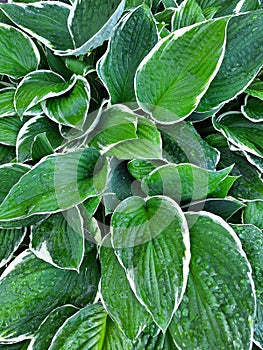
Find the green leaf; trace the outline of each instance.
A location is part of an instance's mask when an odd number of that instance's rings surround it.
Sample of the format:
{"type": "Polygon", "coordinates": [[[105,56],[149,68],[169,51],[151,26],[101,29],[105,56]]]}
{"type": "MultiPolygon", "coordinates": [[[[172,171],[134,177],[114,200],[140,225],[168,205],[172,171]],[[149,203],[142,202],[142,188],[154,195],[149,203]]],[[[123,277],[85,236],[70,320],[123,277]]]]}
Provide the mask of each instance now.
{"type": "Polygon", "coordinates": [[[37,115],[37,116],[30,118],[23,126],[20,130],[17,137],[16,144],[16,149],[17,159],[22,162],[24,162],[32,159],[32,149],[34,141],[36,136],[44,132],[52,148],[56,149],[58,147],[63,143],[63,139],[60,134],[57,125],[45,116],[37,115]]]}
{"type": "Polygon", "coordinates": [[[65,62],[67,68],[73,73],[85,76],[88,74],[93,72],[96,71],[96,70],[93,64],[89,58],[89,56],[82,56],[78,57],[70,56],[68,57],[66,57],[65,62]]]}
{"type": "MultiPolygon", "coordinates": [[[[9,192],[12,187],[19,181],[22,176],[30,170],[30,167],[26,165],[15,163],[9,163],[0,166],[0,177],[1,181],[0,194],[0,203],[1,203],[9,192]]],[[[1,223],[0,226],[1,228],[1,223]]]]}
{"type": "Polygon", "coordinates": [[[112,104],[124,102],[132,102],[136,101],[134,89],[134,77],[137,69],[141,61],[149,52],[158,40],[156,25],[149,9],[145,6],[140,6],[123,18],[115,30],[113,36],[110,41],[108,46],[108,50],[99,62],[97,67],[98,73],[101,79],[105,84],[110,95],[112,104]]]}
{"type": "Polygon", "coordinates": [[[109,39],[112,35],[112,31],[122,14],[125,6],[125,0],[117,0],[111,1],[99,0],[95,1],[89,0],[82,1],[76,0],[71,8],[68,20],[68,25],[74,44],[74,50],[62,51],[56,52],[60,54],[80,55],[85,54],[95,48],[102,45],[104,41],[109,39]]]}
{"type": "Polygon", "coordinates": [[[32,145],[31,153],[33,162],[37,162],[42,158],[46,156],[54,153],[53,147],[51,145],[46,135],[46,131],[35,136],[32,145]]]}
{"type": "Polygon", "coordinates": [[[103,166],[98,161],[100,156],[98,151],[91,148],[75,151],[64,154],[55,154],[44,158],[27,173],[20,180],[11,190],[0,207],[0,216],[1,220],[11,220],[21,218],[25,218],[34,214],[47,213],[52,213],[65,210],[84,201],[86,198],[98,195],[104,189],[107,172],[106,162],[103,166]]]}
{"type": "Polygon", "coordinates": [[[0,144],[0,165],[2,165],[11,161],[15,158],[15,148],[0,144]]]}
{"type": "Polygon", "coordinates": [[[206,19],[203,13],[201,8],[196,1],[197,0],[184,0],[179,7],[175,13],[172,19],[172,25],[173,31],[193,24],[205,21],[206,19]]]}
{"type": "Polygon", "coordinates": [[[15,343],[11,343],[1,344],[1,350],[27,350],[29,345],[30,341],[22,341],[24,342],[15,343]]]}
{"type": "Polygon", "coordinates": [[[135,114],[128,108],[123,105],[115,105],[108,108],[101,113],[100,119],[98,123],[93,131],[90,136],[91,140],[89,143],[90,146],[100,149],[104,153],[108,151],[113,147],[126,140],[137,139],[136,128],[137,130],[137,118],[135,114]]]}
{"type": "Polygon", "coordinates": [[[16,112],[14,106],[14,102],[15,88],[5,88],[0,90],[0,117],[7,116],[12,116],[16,114],[16,112]]]}
{"type": "Polygon", "coordinates": [[[173,350],[177,349],[170,335],[169,331],[168,331],[164,334],[159,330],[158,329],[157,334],[151,335],[153,334],[147,334],[151,332],[145,332],[139,337],[138,337],[134,343],[134,350],[142,350],[140,349],[155,350],[159,349],[166,350],[173,350]]]}
{"type": "Polygon", "coordinates": [[[51,71],[45,70],[38,70],[27,75],[19,84],[16,91],[15,96],[15,107],[19,115],[21,115],[40,102],[51,97],[62,95],[68,91],[74,86],[76,79],[74,76],[70,81],[66,82],[60,75],[51,71]]]}
{"type": "Polygon", "coordinates": [[[128,170],[133,177],[138,180],[142,180],[145,176],[149,175],[149,173],[158,167],[164,165],[165,163],[164,161],[160,160],[149,160],[139,159],[135,159],[128,162],[127,167],[128,170]]]}
{"type": "Polygon", "coordinates": [[[109,156],[114,156],[119,159],[127,159],[129,160],[133,158],[156,159],[162,158],[162,142],[160,133],[157,128],[155,124],[150,120],[142,117],[137,117],[137,128],[136,132],[137,138],[135,139],[125,141],[116,145],[112,148],[106,153],[109,156]]]}
{"type": "Polygon", "coordinates": [[[242,150],[260,157],[263,157],[263,123],[255,123],[248,119],[244,117],[242,113],[238,112],[228,112],[223,114],[217,118],[215,116],[213,119],[213,123],[214,127],[224,135],[230,143],[234,144],[239,150],[242,150]]]}
{"type": "Polygon", "coordinates": [[[84,234],[83,221],[79,211],[74,207],[64,212],[55,214],[54,214],[37,224],[31,227],[31,239],[30,248],[37,257],[57,267],[64,269],[71,269],[79,271],[84,255],[84,234]]]}
{"type": "Polygon", "coordinates": [[[58,331],[53,339],[49,350],[65,350],[70,348],[72,350],[84,349],[95,350],[130,350],[131,346],[117,326],[111,321],[101,304],[97,303],[92,305],[87,306],[68,319],[58,331]]]}
{"type": "Polygon", "coordinates": [[[15,3],[1,4],[0,9],[19,27],[51,49],[62,50],[73,49],[73,44],[71,36],[67,26],[67,22],[71,7],[62,2],[56,1],[41,2],[36,2],[32,4],[19,4],[15,3]]]}
{"type": "MultiPolygon", "coordinates": [[[[6,24],[0,23],[0,53],[1,51],[0,60],[0,73],[11,77],[15,79],[21,78],[30,72],[36,70],[40,61],[40,56],[36,46],[33,42],[29,37],[19,30],[6,24]]],[[[0,5],[0,9],[1,7],[4,5],[0,5]]]]}
{"type": "Polygon", "coordinates": [[[85,120],[88,112],[90,100],[90,87],[86,79],[80,76],[77,76],[75,85],[65,94],[61,96],[47,99],[42,102],[42,107],[45,114],[53,121],[64,125],[82,130],[84,125],[85,120]]]}
{"type": "Polygon", "coordinates": [[[230,190],[234,183],[238,178],[237,176],[227,176],[226,178],[219,183],[217,187],[210,195],[211,197],[218,198],[225,198],[228,194],[230,190]]]}
{"type": "Polygon", "coordinates": [[[255,320],[254,329],[254,340],[262,349],[263,343],[263,326],[262,328],[263,320],[263,299],[262,295],[263,291],[263,268],[262,270],[263,262],[263,236],[261,230],[252,225],[231,225],[231,226],[237,234],[241,241],[244,250],[251,264],[252,270],[252,274],[256,289],[257,303],[257,315],[255,320]]]}
{"type": "Polygon", "coordinates": [[[245,90],[257,74],[262,65],[263,53],[263,37],[262,35],[263,11],[253,11],[247,13],[232,17],[229,21],[227,29],[227,43],[224,58],[221,66],[214,80],[213,80],[206,93],[203,97],[197,109],[200,112],[208,111],[215,108],[232,99],[245,90]]]}
{"type": "Polygon", "coordinates": [[[117,258],[111,246],[110,241],[106,238],[102,243],[100,250],[100,259],[102,271],[100,286],[100,291],[103,304],[107,312],[114,321],[120,325],[120,327],[126,336],[133,341],[141,332],[150,321],[151,317],[146,310],[140,303],[135,296],[126,277],[125,271],[119,263],[117,258]],[[112,271],[114,271],[114,278],[112,278],[112,271]],[[117,279],[118,283],[115,283],[117,279]]]}
{"type": "Polygon", "coordinates": [[[212,147],[204,140],[202,138],[191,123],[185,122],[177,123],[167,126],[159,126],[159,129],[161,132],[163,144],[163,150],[164,158],[171,162],[176,163],[190,163],[209,170],[215,170],[217,164],[219,160],[219,153],[216,149],[212,147]]]}
{"type": "Polygon", "coordinates": [[[255,78],[252,83],[246,88],[245,92],[249,94],[251,96],[256,97],[262,100],[263,100],[263,81],[260,81],[262,80],[255,78]]]}
{"type": "Polygon", "coordinates": [[[18,256],[9,266],[2,275],[0,281],[1,304],[0,307],[0,340],[20,341],[31,337],[48,314],[56,307],[69,303],[74,303],[75,306],[81,306],[84,299],[86,303],[93,301],[96,293],[98,278],[98,269],[95,260],[95,256],[92,251],[92,255],[83,266],[79,275],[74,271],[58,269],[38,258],[28,250],[18,256]],[[45,306],[43,309],[43,300],[45,300],[45,306]],[[85,289],[82,287],[85,282],[85,289]]]}
{"type": "Polygon", "coordinates": [[[254,199],[256,200],[246,201],[245,204],[246,205],[243,211],[243,222],[246,224],[252,224],[263,230],[263,200],[258,200],[254,199]]]}
{"type": "Polygon", "coordinates": [[[186,286],[190,256],[190,247],[188,239],[188,230],[183,213],[177,204],[167,197],[160,196],[145,200],[140,197],[131,197],[120,203],[113,213],[111,223],[112,240],[115,252],[119,260],[125,271],[131,287],[137,298],[146,308],[153,318],[156,324],[165,332],[171,320],[172,316],[180,303],[186,286]]]}
{"type": "Polygon", "coordinates": [[[244,116],[253,122],[263,122],[263,100],[256,97],[251,96],[247,96],[245,100],[245,104],[241,107],[241,110],[244,116]]]}
{"type": "Polygon", "coordinates": [[[49,347],[55,334],[65,321],[75,313],[79,310],[71,305],[64,305],[53,310],[46,318],[41,324],[38,329],[35,333],[29,345],[29,349],[34,350],[48,350],[49,347]]]}
{"type": "Polygon", "coordinates": [[[220,217],[204,212],[186,215],[190,229],[191,253],[190,273],[186,290],[181,304],[171,323],[169,330],[175,342],[180,349],[228,349],[232,348],[241,349],[250,349],[253,338],[253,320],[255,316],[255,297],[254,286],[251,276],[251,268],[237,236],[231,227],[224,222],[220,217]]]}
{"type": "Polygon", "coordinates": [[[219,171],[209,171],[188,163],[186,164],[168,164],[160,167],[154,170],[142,180],[142,190],[150,196],[163,194],[172,198],[178,202],[182,201],[183,202],[205,198],[216,189],[219,183],[224,180],[233,167],[229,167],[219,171]]]}
{"type": "Polygon", "coordinates": [[[137,71],[135,79],[137,101],[144,110],[151,113],[154,119],[162,123],[172,123],[185,118],[195,109],[217,72],[223,59],[225,42],[225,30],[228,19],[221,19],[219,20],[207,22],[184,28],[173,33],[159,42],[145,58],[141,63],[137,71]],[[202,41],[202,46],[198,45],[202,41]]]}
{"type": "Polygon", "coordinates": [[[23,123],[20,118],[16,115],[12,115],[14,116],[9,116],[0,118],[0,143],[10,146],[15,146],[16,144],[17,137],[20,129],[22,127],[23,123]]]}
{"type": "Polygon", "coordinates": [[[148,6],[149,7],[151,7],[152,3],[152,0],[126,0],[125,9],[125,10],[129,10],[135,8],[136,8],[142,4],[142,3],[148,6]]]}
{"type": "Polygon", "coordinates": [[[14,253],[17,249],[24,238],[27,230],[24,228],[4,229],[0,228],[0,268],[7,264],[12,258],[14,253]]]}

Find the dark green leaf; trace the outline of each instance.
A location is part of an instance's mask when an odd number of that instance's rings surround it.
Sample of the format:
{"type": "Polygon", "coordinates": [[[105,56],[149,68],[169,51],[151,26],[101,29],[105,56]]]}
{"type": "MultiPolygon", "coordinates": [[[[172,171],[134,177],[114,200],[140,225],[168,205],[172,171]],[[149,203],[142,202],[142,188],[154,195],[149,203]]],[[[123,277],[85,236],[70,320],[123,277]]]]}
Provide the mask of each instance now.
{"type": "Polygon", "coordinates": [[[10,146],[15,146],[18,134],[19,131],[23,124],[23,123],[17,115],[12,115],[14,116],[9,116],[0,118],[0,143],[10,146]]]}
{"type": "Polygon", "coordinates": [[[0,144],[0,165],[2,165],[11,161],[15,158],[15,148],[0,144]]]}
{"type": "Polygon", "coordinates": [[[263,100],[263,81],[260,81],[262,80],[255,78],[252,83],[249,85],[245,91],[245,92],[254,97],[256,97],[262,100],[263,100]]]}
{"type": "Polygon", "coordinates": [[[247,96],[245,100],[245,104],[241,107],[241,110],[245,117],[249,119],[250,121],[255,122],[263,122],[263,100],[256,97],[251,96],[247,96]]]}
{"type": "Polygon", "coordinates": [[[0,228],[0,267],[2,267],[8,263],[11,259],[13,256],[13,254],[17,249],[24,238],[26,234],[26,229],[24,228],[4,229],[0,228]]]}
{"type": "Polygon", "coordinates": [[[172,26],[173,30],[176,30],[196,23],[205,21],[206,19],[203,13],[201,8],[196,1],[197,0],[186,0],[181,3],[181,4],[178,9],[175,13],[172,20],[172,26]]]}
{"type": "Polygon", "coordinates": [[[51,145],[46,135],[46,131],[35,136],[32,145],[32,152],[31,150],[32,160],[35,162],[39,161],[42,158],[53,153],[54,153],[53,147],[51,145]]]}

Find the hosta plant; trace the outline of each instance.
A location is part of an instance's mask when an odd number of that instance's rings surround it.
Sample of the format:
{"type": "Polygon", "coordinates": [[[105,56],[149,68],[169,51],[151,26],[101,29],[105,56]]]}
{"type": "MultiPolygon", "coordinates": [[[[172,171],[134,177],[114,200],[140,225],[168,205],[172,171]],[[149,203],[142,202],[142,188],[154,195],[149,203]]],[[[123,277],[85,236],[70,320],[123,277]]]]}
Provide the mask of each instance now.
{"type": "Polygon", "coordinates": [[[156,0],[77,0],[43,1],[27,0],[0,4],[0,267],[0,349],[61,350],[65,349],[120,350],[232,350],[263,349],[263,70],[263,12],[259,0],[156,0]]]}

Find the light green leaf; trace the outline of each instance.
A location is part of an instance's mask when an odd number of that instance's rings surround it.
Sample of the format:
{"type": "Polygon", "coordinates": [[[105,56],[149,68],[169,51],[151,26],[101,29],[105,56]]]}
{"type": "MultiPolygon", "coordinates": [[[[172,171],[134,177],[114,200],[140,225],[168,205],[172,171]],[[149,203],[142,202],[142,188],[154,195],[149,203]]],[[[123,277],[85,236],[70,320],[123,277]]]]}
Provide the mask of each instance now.
{"type": "Polygon", "coordinates": [[[79,310],[71,305],[64,305],[53,310],[46,318],[41,324],[38,329],[35,333],[29,345],[28,350],[48,350],[49,347],[55,334],[65,321],[75,313],[79,310]]]}
{"type": "Polygon", "coordinates": [[[120,325],[120,327],[126,336],[133,341],[151,320],[151,318],[149,314],[136,298],[132,290],[126,277],[125,271],[119,263],[117,258],[111,246],[110,241],[106,238],[102,243],[100,250],[100,259],[102,271],[102,275],[100,285],[100,291],[104,307],[112,319],[120,325]],[[112,278],[112,273],[114,270],[114,278],[112,278]]]}
{"type": "Polygon", "coordinates": [[[47,99],[42,102],[42,107],[45,114],[53,121],[64,125],[82,130],[88,112],[90,100],[90,88],[89,84],[85,78],[78,76],[74,85],[71,90],[67,91],[68,94],[57,97],[47,99]]]}
{"type": "Polygon", "coordinates": [[[263,230],[263,200],[259,200],[254,199],[256,200],[246,201],[245,204],[246,205],[244,209],[243,210],[243,222],[246,224],[252,224],[263,230]]]}
{"type": "Polygon", "coordinates": [[[22,127],[23,123],[20,118],[16,115],[12,115],[14,116],[9,116],[0,118],[0,143],[6,145],[11,146],[15,146],[16,144],[17,137],[20,129],[22,127]]]}
{"type": "Polygon", "coordinates": [[[227,43],[224,58],[221,66],[215,78],[210,85],[208,90],[202,99],[197,109],[200,112],[208,111],[215,108],[232,99],[236,96],[244,91],[257,74],[262,65],[263,55],[263,37],[262,33],[263,27],[263,11],[253,11],[247,13],[232,17],[229,21],[227,29],[227,43]]]}
{"type": "Polygon", "coordinates": [[[71,7],[62,2],[56,1],[41,2],[36,2],[32,4],[25,4],[23,3],[19,4],[15,3],[1,4],[0,9],[19,27],[51,49],[62,50],[73,49],[73,44],[71,36],[67,26],[67,22],[71,7]]]}
{"type": "Polygon", "coordinates": [[[24,228],[4,229],[0,228],[0,268],[1,268],[5,265],[12,259],[13,255],[13,254],[17,249],[24,238],[27,230],[24,228]]]}
{"type": "Polygon", "coordinates": [[[172,316],[180,303],[187,283],[188,267],[190,259],[190,247],[188,239],[188,230],[183,213],[176,203],[167,197],[159,196],[153,197],[147,200],[135,196],[127,199],[120,203],[113,213],[111,223],[112,240],[115,252],[119,260],[125,271],[131,287],[137,298],[146,308],[153,318],[156,324],[165,332],[171,320],[172,316]]]}
{"type": "Polygon", "coordinates": [[[31,251],[27,250],[18,256],[12,262],[1,276],[0,283],[1,302],[0,307],[0,340],[20,341],[31,337],[45,318],[54,308],[68,303],[72,303],[76,306],[80,306],[85,302],[86,304],[93,301],[96,293],[98,278],[98,269],[96,263],[94,252],[89,253],[90,256],[82,267],[79,275],[76,271],[71,271],[59,269],[39,259],[31,251]],[[43,300],[45,300],[45,306],[43,309],[43,300]],[[82,285],[85,284],[85,289],[82,285]]]}
{"type": "Polygon", "coordinates": [[[257,315],[255,320],[254,329],[254,340],[262,349],[263,345],[263,299],[262,295],[263,291],[263,268],[262,270],[263,262],[263,236],[261,231],[253,225],[231,225],[231,226],[237,234],[241,241],[244,250],[251,264],[252,269],[252,273],[253,279],[255,283],[257,300],[257,315]]]}
{"type": "MultiPolygon", "coordinates": [[[[15,79],[21,78],[30,72],[36,70],[40,61],[40,56],[36,46],[30,38],[25,34],[19,30],[6,24],[0,23],[0,53],[1,51],[0,60],[0,73],[11,77],[15,79]]],[[[1,3],[0,8],[1,9],[3,5],[1,3]]]]}
{"type": "Polygon", "coordinates": [[[201,8],[196,1],[197,0],[184,0],[179,7],[175,13],[172,19],[172,27],[173,31],[193,24],[205,21],[206,19],[203,13],[201,8]]]}
{"type": "Polygon", "coordinates": [[[152,0],[126,0],[125,9],[125,10],[129,10],[135,8],[136,8],[142,4],[142,3],[148,6],[149,7],[151,7],[152,3],[152,0]]]}
{"type": "Polygon", "coordinates": [[[150,196],[163,194],[172,198],[178,202],[182,201],[183,202],[205,198],[216,189],[219,183],[224,180],[233,167],[229,167],[219,171],[209,171],[193,165],[189,163],[184,164],[170,164],[162,166],[154,170],[142,180],[142,190],[150,196]]]}
{"type": "Polygon", "coordinates": [[[255,122],[263,122],[263,100],[256,97],[251,96],[247,96],[245,100],[245,104],[241,107],[241,110],[245,117],[249,119],[250,121],[255,122]]]}
{"type": "Polygon", "coordinates": [[[132,140],[127,140],[123,142],[116,145],[112,148],[106,153],[109,156],[114,156],[119,159],[130,159],[135,158],[154,159],[158,159],[162,158],[162,142],[160,133],[157,128],[155,124],[150,120],[142,117],[137,117],[137,128],[136,132],[137,138],[132,140]]]}
{"type": "Polygon", "coordinates": [[[32,160],[35,162],[38,162],[42,158],[46,156],[54,153],[53,147],[51,145],[46,135],[46,131],[35,136],[32,144],[32,148],[31,152],[32,156],[32,160]]]}
{"type": "Polygon", "coordinates": [[[134,89],[134,77],[139,64],[157,42],[158,41],[156,25],[149,9],[145,6],[140,6],[123,18],[115,30],[112,38],[109,43],[107,52],[105,54],[99,62],[97,67],[98,73],[101,79],[105,84],[110,95],[112,104],[124,102],[132,102],[136,101],[134,89]]]}
{"type": "Polygon", "coordinates": [[[55,214],[54,214],[37,224],[31,227],[31,239],[30,248],[37,257],[57,267],[64,269],[72,269],[78,271],[82,262],[84,255],[84,234],[83,221],[79,211],[74,207],[64,212],[55,214]]]}
{"type": "Polygon", "coordinates": [[[0,117],[7,116],[12,116],[16,114],[16,112],[14,106],[14,102],[15,88],[5,88],[0,90],[0,117]]]}
{"type": "Polygon", "coordinates": [[[18,182],[11,190],[3,202],[0,207],[0,216],[1,220],[11,220],[21,218],[26,218],[34,214],[59,212],[67,209],[84,201],[86,198],[95,196],[102,192],[105,185],[107,173],[107,162],[102,165],[99,161],[100,154],[97,150],[90,148],[71,152],[64,154],[55,154],[44,158],[37,164],[26,174],[18,182]]]}
{"type": "Polygon", "coordinates": [[[96,70],[92,61],[89,56],[82,56],[78,57],[71,56],[67,57],[66,56],[65,63],[67,68],[72,72],[79,75],[85,76],[95,71],[97,71],[96,70]]]}
{"type": "Polygon", "coordinates": [[[227,19],[214,20],[181,29],[173,33],[159,42],[145,58],[141,63],[137,71],[135,79],[137,101],[144,110],[151,113],[154,119],[162,123],[173,123],[183,119],[190,115],[197,106],[217,72],[223,59],[225,43],[225,31],[227,19]],[[202,46],[198,45],[202,41],[202,46]]]}
{"type": "Polygon", "coordinates": [[[15,96],[15,107],[19,115],[21,115],[40,102],[51,97],[59,96],[65,93],[73,87],[75,83],[75,76],[70,81],[66,82],[60,75],[51,71],[45,70],[39,70],[28,74],[19,84],[16,91],[15,96]]]}
{"type": "Polygon", "coordinates": [[[251,275],[251,268],[237,236],[231,227],[219,217],[206,212],[186,214],[190,230],[191,254],[192,254],[188,284],[181,304],[171,323],[169,330],[178,347],[182,349],[208,350],[213,349],[250,349],[253,338],[253,320],[255,316],[255,296],[254,285],[251,275]]]}
{"type": "Polygon", "coordinates": [[[89,0],[82,1],[76,0],[71,8],[68,20],[68,25],[74,44],[74,50],[60,51],[56,52],[60,54],[80,55],[85,54],[95,48],[102,45],[104,41],[109,39],[111,37],[113,29],[123,12],[125,4],[125,0],[117,0],[111,1],[99,0],[95,1],[89,0]]]}
{"type": "Polygon", "coordinates": [[[104,153],[108,151],[113,147],[126,140],[137,139],[136,128],[137,130],[137,118],[135,114],[128,108],[122,105],[115,105],[109,108],[108,108],[101,113],[100,119],[98,123],[93,131],[89,137],[92,140],[88,142],[90,146],[100,149],[104,153]]]}
{"type": "Polygon", "coordinates": [[[262,100],[263,100],[263,81],[259,80],[261,79],[255,78],[252,83],[249,85],[245,91],[247,93],[251,96],[256,97],[262,100]]]}
{"type": "Polygon", "coordinates": [[[228,194],[235,181],[238,179],[238,176],[228,176],[220,182],[217,187],[210,195],[210,197],[219,198],[225,198],[228,194]]]}
{"type": "Polygon", "coordinates": [[[22,162],[24,162],[32,159],[32,149],[35,137],[44,132],[52,148],[56,149],[58,147],[63,143],[63,139],[60,134],[57,124],[53,123],[51,120],[44,116],[38,115],[37,116],[30,118],[23,126],[20,130],[17,137],[16,144],[16,149],[17,159],[22,162]]]}
{"type": "Polygon", "coordinates": [[[131,350],[131,345],[116,325],[111,321],[101,304],[97,303],[92,305],[87,306],[68,319],[58,331],[53,339],[49,350],[65,350],[70,348],[72,350],[84,349],[95,350],[131,350]]]}
{"type": "Polygon", "coordinates": [[[228,112],[223,114],[217,118],[215,116],[213,119],[213,123],[214,127],[224,135],[230,143],[234,144],[239,150],[242,150],[260,157],[263,157],[263,122],[254,123],[243,116],[243,114],[239,112],[228,112]]]}

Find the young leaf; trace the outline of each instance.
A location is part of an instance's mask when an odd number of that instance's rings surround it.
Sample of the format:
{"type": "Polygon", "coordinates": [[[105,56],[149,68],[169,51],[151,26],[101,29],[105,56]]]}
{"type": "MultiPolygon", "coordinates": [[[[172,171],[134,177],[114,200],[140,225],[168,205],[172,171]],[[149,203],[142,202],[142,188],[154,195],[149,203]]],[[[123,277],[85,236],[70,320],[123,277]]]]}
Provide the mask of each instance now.
{"type": "Polygon", "coordinates": [[[65,321],[75,313],[79,310],[72,305],[64,305],[53,310],[40,325],[38,329],[35,333],[29,345],[28,350],[48,350],[49,347],[55,334],[65,321]]]}
{"type": "Polygon", "coordinates": [[[263,122],[259,123],[255,123],[251,121],[244,117],[242,113],[238,112],[228,112],[223,114],[217,118],[215,116],[213,119],[213,123],[214,127],[224,135],[230,143],[234,144],[237,148],[253,154],[260,157],[263,157],[263,122]]]}
{"type": "Polygon", "coordinates": [[[138,103],[144,110],[151,113],[154,119],[161,123],[173,123],[183,119],[190,115],[197,106],[217,72],[223,59],[225,43],[225,32],[227,19],[221,19],[219,20],[207,22],[184,28],[173,33],[159,42],[144,59],[138,68],[135,79],[136,93],[138,103]],[[198,45],[202,41],[202,46],[198,45]]]}
{"type": "Polygon", "coordinates": [[[245,104],[241,107],[241,110],[244,116],[253,122],[263,122],[263,100],[256,97],[251,96],[247,96],[245,100],[245,104]]]}
{"type": "Polygon", "coordinates": [[[216,189],[219,183],[224,180],[233,167],[229,167],[219,171],[209,171],[191,164],[187,163],[185,164],[169,164],[159,167],[151,172],[151,173],[142,180],[142,190],[149,195],[158,195],[163,194],[172,198],[178,202],[182,201],[183,202],[205,198],[216,189]]]}
{"type": "Polygon", "coordinates": [[[57,267],[64,269],[72,269],[78,271],[82,262],[84,255],[84,232],[83,221],[79,211],[74,207],[64,212],[55,214],[31,227],[31,239],[30,248],[37,257],[57,267]]]}
{"type": "Polygon", "coordinates": [[[0,207],[0,216],[1,220],[11,220],[21,218],[26,218],[34,214],[45,213],[52,213],[65,210],[84,201],[86,198],[98,195],[104,189],[107,172],[106,162],[102,167],[98,162],[100,156],[98,151],[91,148],[75,151],[64,154],[55,154],[44,158],[37,164],[26,174],[20,180],[11,190],[3,202],[0,207]]]}
{"type": "Polygon", "coordinates": [[[62,2],[56,1],[41,2],[36,2],[32,4],[16,3],[1,4],[0,9],[19,27],[51,49],[62,50],[73,49],[73,44],[71,36],[67,26],[67,22],[71,7],[62,2]]]}
{"type": "Polygon", "coordinates": [[[134,89],[134,78],[138,65],[149,52],[156,43],[158,39],[156,26],[152,15],[149,9],[145,6],[140,6],[123,18],[115,30],[112,38],[109,43],[108,50],[98,63],[97,70],[101,79],[105,84],[110,95],[112,104],[124,102],[132,102],[136,101],[134,89]]]}
{"type": "Polygon", "coordinates": [[[51,71],[43,70],[38,70],[27,75],[19,84],[16,91],[15,96],[15,107],[17,112],[21,116],[32,107],[44,100],[51,97],[58,96],[63,94],[69,90],[74,86],[76,79],[74,76],[70,81],[66,82],[61,76],[51,71]]]}
{"type": "Polygon", "coordinates": [[[234,343],[237,349],[249,349],[253,339],[253,320],[255,316],[255,297],[254,284],[251,277],[251,268],[237,236],[233,230],[219,217],[206,212],[186,214],[190,230],[191,252],[192,256],[190,266],[190,272],[187,287],[181,304],[171,323],[169,330],[175,342],[180,349],[231,349],[234,343]]]}
{"type": "Polygon", "coordinates": [[[252,224],[263,230],[263,200],[259,200],[254,199],[256,200],[246,201],[245,203],[245,207],[243,210],[243,222],[246,224],[252,224]]]}
{"type": "Polygon", "coordinates": [[[7,116],[12,116],[16,114],[16,112],[14,106],[14,102],[15,88],[5,88],[0,90],[0,117],[7,116]]]}
{"type": "Polygon", "coordinates": [[[11,146],[15,146],[18,134],[23,124],[22,120],[16,115],[12,115],[14,116],[9,116],[0,118],[0,143],[6,145],[11,146]]]}
{"type": "Polygon", "coordinates": [[[8,267],[2,275],[0,281],[0,289],[2,301],[0,307],[0,340],[19,341],[26,339],[31,338],[34,333],[45,318],[53,309],[64,304],[73,302],[77,306],[83,305],[81,301],[85,298],[86,304],[94,299],[96,293],[98,278],[98,272],[94,254],[88,261],[88,265],[84,264],[79,276],[76,271],[71,271],[59,269],[39,259],[31,251],[27,250],[18,256],[8,267]],[[43,300],[45,300],[45,306],[43,309],[43,300]],[[85,289],[82,287],[85,282],[85,289]]]}
{"type": "Polygon", "coordinates": [[[169,198],[161,196],[155,196],[146,201],[140,197],[131,197],[120,203],[113,213],[111,222],[112,240],[115,252],[119,260],[125,271],[131,287],[137,298],[146,308],[153,318],[156,324],[165,332],[171,320],[172,316],[180,303],[186,286],[190,256],[190,247],[188,239],[188,230],[183,213],[177,204],[169,198]]]}
{"type": "Polygon", "coordinates": [[[64,125],[82,130],[86,119],[89,107],[90,99],[90,88],[89,84],[85,78],[78,76],[74,85],[71,90],[67,91],[66,95],[61,96],[47,99],[42,102],[42,107],[45,114],[53,121],[64,125]]]}
{"type": "Polygon", "coordinates": [[[100,250],[100,259],[102,271],[102,275],[100,285],[100,291],[104,307],[112,319],[119,324],[122,330],[127,337],[133,341],[141,332],[145,327],[145,325],[151,321],[151,317],[144,307],[140,303],[135,296],[126,277],[125,271],[119,263],[110,243],[106,238],[102,243],[100,250]],[[112,271],[114,271],[114,278],[112,278],[112,271]],[[115,283],[117,279],[119,283],[115,283]]]}
{"type": "MultiPolygon", "coordinates": [[[[40,60],[40,56],[36,46],[30,38],[25,34],[19,30],[6,24],[0,23],[0,53],[1,51],[0,60],[0,74],[9,75],[11,78],[18,79],[24,76],[30,72],[36,70],[39,64],[40,60]]],[[[4,5],[0,4],[0,9],[4,5]]]]}
{"type": "Polygon", "coordinates": [[[13,253],[16,251],[20,244],[23,240],[25,236],[27,231],[26,228],[22,228],[4,229],[0,228],[0,268],[4,266],[10,261],[13,256],[13,253]]]}
{"type": "Polygon", "coordinates": [[[60,54],[82,55],[103,44],[103,42],[111,37],[113,29],[123,12],[125,4],[125,0],[117,0],[111,1],[95,0],[97,1],[88,0],[82,1],[76,0],[71,8],[68,20],[68,25],[74,44],[74,50],[69,50],[65,52],[61,51],[56,52],[60,54]]]}
{"type": "Polygon", "coordinates": [[[223,61],[218,73],[203,97],[197,109],[200,112],[208,111],[215,108],[232,99],[245,90],[257,74],[262,65],[263,51],[263,38],[262,34],[263,12],[260,10],[246,13],[231,17],[227,27],[227,41],[225,53],[223,61]]]}
{"type": "Polygon", "coordinates": [[[131,350],[131,344],[124,336],[118,327],[111,321],[101,304],[97,303],[92,305],[87,306],[79,311],[67,320],[58,331],[52,341],[49,350],[56,350],[58,349],[65,350],[69,348],[72,350],[77,350],[81,348],[92,350],[131,350]]]}

